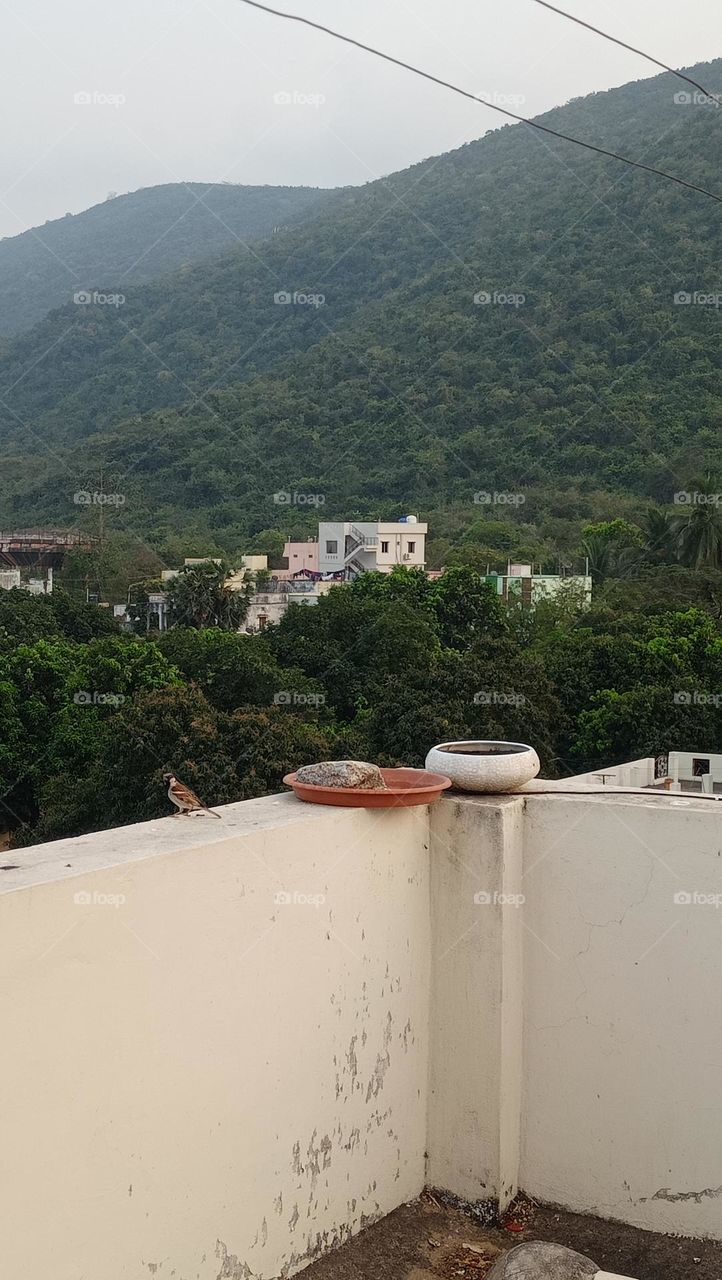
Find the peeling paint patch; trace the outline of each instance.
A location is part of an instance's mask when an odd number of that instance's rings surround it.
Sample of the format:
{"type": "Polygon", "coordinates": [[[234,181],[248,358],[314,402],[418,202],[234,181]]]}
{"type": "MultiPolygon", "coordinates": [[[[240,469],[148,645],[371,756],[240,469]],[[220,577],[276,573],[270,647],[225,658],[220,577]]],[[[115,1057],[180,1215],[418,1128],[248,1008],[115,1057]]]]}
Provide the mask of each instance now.
{"type": "MultiPolygon", "coordinates": [[[[698,1204],[702,1203],[703,1199],[712,1198],[717,1198],[722,1196],[722,1186],[715,1188],[708,1188],[698,1191],[678,1192],[674,1193],[668,1188],[664,1188],[657,1191],[651,1198],[651,1200],[661,1200],[672,1203],[692,1201],[698,1204]]],[[[642,1202],[647,1202],[649,1198],[645,1197],[642,1202]]]]}
{"type": "Polygon", "coordinates": [[[280,1192],[278,1196],[274,1201],[274,1209],[276,1213],[280,1216],[283,1211],[283,1201],[282,1192],[280,1192]]]}
{"type": "Polygon", "coordinates": [[[290,1231],[294,1231],[298,1222],[299,1218],[299,1212],[297,1203],[295,1203],[291,1217],[288,1224],[290,1231]]]}
{"type": "Polygon", "coordinates": [[[221,1262],[221,1268],[217,1275],[216,1280],[253,1280],[253,1275],[248,1264],[241,1262],[235,1255],[229,1254],[226,1246],[222,1241],[216,1240],[216,1256],[221,1262]]]}

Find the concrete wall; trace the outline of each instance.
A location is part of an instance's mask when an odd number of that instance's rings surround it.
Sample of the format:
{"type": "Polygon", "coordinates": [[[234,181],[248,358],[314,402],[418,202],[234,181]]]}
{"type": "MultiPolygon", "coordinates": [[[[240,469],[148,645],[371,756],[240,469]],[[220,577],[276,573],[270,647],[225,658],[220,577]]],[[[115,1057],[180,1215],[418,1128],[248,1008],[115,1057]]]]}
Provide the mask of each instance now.
{"type": "Polygon", "coordinates": [[[494,802],[466,798],[447,800],[432,810],[431,837],[432,947],[428,1168],[428,1182],[472,1201],[500,1199],[508,1203],[516,1191],[518,1173],[521,1072],[522,971],[521,916],[518,910],[507,910],[505,905],[521,892],[523,800],[511,799],[494,802]]]}
{"type": "Polygon", "coordinates": [[[178,818],[45,846],[12,856],[24,869],[0,873],[0,1023],[4,1045],[0,1196],[5,1224],[0,1236],[0,1275],[31,1280],[235,1279],[286,1276],[316,1254],[420,1192],[424,1182],[430,933],[426,810],[384,814],[304,806],[287,795],[225,807],[222,820],[178,818]]]}
{"type": "Polygon", "coordinates": [[[722,1238],[722,1022],[719,1011],[722,988],[722,892],[720,812],[713,802],[687,798],[605,795],[446,800],[431,813],[433,928],[429,1181],[470,1199],[509,1199],[517,1185],[538,1199],[657,1230],[722,1238]]]}
{"type": "Polygon", "coordinates": [[[565,798],[560,807],[551,796],[526,801],[524,862],[525,940],[523,1139],[520,1180],[532,1195],[656,1230],[722,1237],[722,1017],[722,890],[720,812],[715,802],[690,799],[565,798]]]}
{"type": "Polygon", "coordinates": [[[170,819],[9,854],[0,876],[0,1018],[4,1046],[0,1184],[6,1226],[0,1234],[0,1275],[28,1280],[165,1280],[264,1280],[284,1276],[420,1191],[425,1180],[473,1200],[510,1200],[518,1186],[538,1198],[659,1230],[722,1237],[721,845],[717,804],[694,797],[614,795],[451,798],[427,809],[370,812],[305,806],[286,795],[225,807],[217,819],[170,819]]]}

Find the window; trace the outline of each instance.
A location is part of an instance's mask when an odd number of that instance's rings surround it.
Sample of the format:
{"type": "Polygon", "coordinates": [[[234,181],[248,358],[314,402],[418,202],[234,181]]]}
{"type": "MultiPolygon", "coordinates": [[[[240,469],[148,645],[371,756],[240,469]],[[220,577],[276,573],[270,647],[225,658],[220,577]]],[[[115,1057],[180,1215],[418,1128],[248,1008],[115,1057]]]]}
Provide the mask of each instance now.
{"type": "Polygon", "coordinates": [[[326,540],[326,554],[330,556],[334,556],[338,554],[338,540],[326,540]]]}
{"type": "Polygon", "coordinates": [[[702,777],[710,773],[710,760],[701,758],[693,758],[692,765],[692,769],[693,777],[702,777]]]}
{"type": "Polygon", "coordinates": [[[381,550],[382,554],[388,554],[389,550],[389,541],[385,541],[381,540],[381,550]]]}
{"type": "Polygon", "coordinates": [[[415,541],[408,541],[407,548],[408,546],[408,552],[410,553],[414,553],[415,551],[415,541]]]}
{"type": "Polygon", "coordinates": [[[267,625],[268,619],[267,615],[259,614],[257,619],[258,623],[259,630],[264,630],[267,625]]]}

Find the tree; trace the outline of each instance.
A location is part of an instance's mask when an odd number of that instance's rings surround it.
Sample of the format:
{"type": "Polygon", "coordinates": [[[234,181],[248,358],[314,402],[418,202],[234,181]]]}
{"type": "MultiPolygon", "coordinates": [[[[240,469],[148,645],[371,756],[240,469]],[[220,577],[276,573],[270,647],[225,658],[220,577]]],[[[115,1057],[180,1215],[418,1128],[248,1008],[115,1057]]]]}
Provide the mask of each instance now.
{"type": "Polygon", "coordinates": [[[708,474],[704,477],[696,477],[689,481],[688,490],[685,495],[690,500],[673,519],[673,527],[676,535],[679,558],[682,564],[695,569],[703,568],[722,569],[722,493],[719,483],[708,474]]]}
{"type": "Polygon", "coordinates": [[[607,576],[627,573],[643,560],[641,553],[644,543],[642,532],[638,526],[620,518],[613,520],[587,525],[583,532],[582,552],[589,562],[589,571],[595,584],[602,582],[607,576]]]}
{"type": "Polygon", "coordinates": [[[224,630],[237,631],[245,618],[249,602],[249,588],[233,591],[227,584],[228,571],[223,564],[209,560],[182,569],[169,585],[168,591],[172,624],[197,628],[214,626],[224,630]]]}

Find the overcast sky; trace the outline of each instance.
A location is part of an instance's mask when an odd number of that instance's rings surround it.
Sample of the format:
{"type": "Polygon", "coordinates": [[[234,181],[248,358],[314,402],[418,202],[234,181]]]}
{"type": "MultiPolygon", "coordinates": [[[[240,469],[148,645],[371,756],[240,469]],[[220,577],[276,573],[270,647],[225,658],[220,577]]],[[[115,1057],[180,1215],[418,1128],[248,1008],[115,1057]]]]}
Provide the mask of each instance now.
{"type": "MultiPolygon", "coordinates": [[[[0,102],[4,127],[0,144],[0,235],[10,235],[101,201],[111,191],[122,193],[144,186],[183,180],[330,186],[362,183],[478,137],[500,120],[493,113],[319,33],[260,13],[233,0],[5,0],[0,7],[0,102]]],[[[470,89],[491,95],[529,116],[577,96],[655,74],[653,66],[526,0],[275,0],[276,6],[324,22],[470,89]]],[[[562,6],[677,67],[707,60],[722,53],[719,0],[562,0],[562,6]]]]}

